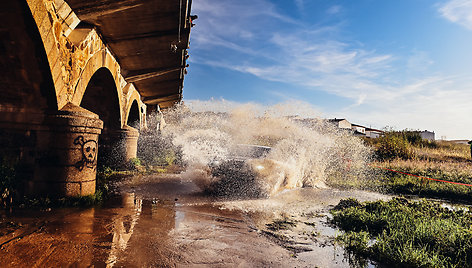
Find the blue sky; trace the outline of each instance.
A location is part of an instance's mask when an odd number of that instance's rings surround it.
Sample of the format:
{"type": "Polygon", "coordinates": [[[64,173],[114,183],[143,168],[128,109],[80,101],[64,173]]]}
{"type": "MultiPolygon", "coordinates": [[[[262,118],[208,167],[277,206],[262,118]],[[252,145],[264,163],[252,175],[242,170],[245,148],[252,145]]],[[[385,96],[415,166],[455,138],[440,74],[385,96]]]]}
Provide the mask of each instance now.
{"type": "Polygon", "coordinates": [[[241,103],[252,102],[264,105],[301,101],[311,104],[318,113],[313,115],[328,118],[345,118],[354,123],[380,128],[387,126],[403,129],[426,129],[435,131],[437,139],[444,135],[448,139],[472,139],[472,0],[343,0],[194,0],[192,9],[199,17],[191,34],[189,74],[185,78],[184,101],[218,99],[241,103]]]}

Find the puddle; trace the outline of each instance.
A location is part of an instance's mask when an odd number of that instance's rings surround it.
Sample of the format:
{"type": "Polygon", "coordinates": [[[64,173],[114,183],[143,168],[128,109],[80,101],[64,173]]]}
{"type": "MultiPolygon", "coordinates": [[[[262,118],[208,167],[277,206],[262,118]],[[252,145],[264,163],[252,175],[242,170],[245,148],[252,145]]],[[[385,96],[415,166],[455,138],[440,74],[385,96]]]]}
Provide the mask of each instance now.
{"type": "Polygon", "coordinates": [[[54,209],[47,211],[18,210],[9,215],[2,211],[1,218],[18,224],[15,231],[0,237],[1,251],[0,266],[16,267],[55,266],[136,267],[192,267],[196,266],[215,267],[315,267],[350,267],[342,248],[333,244],[336,231],[327,224],[328,210],[342,198],[355,197],[361,200],[374,200],[387,197],[378,194],[359,191],[348,192],[329,189],[299,189],[283,192],[269,199],[241,200],[217,200],[201,194],[199,189],[191,182],[183,181],[176,175],[155,175],[130,179],[120,184],[121,195],[110,200],[103,207],[84,209],[54,209]],[[276,233],[287,237],[291,242],[283,246],[277,238],[267,233],[267,224],[283,217],[290,218],[296,223],[295,227],[276,233]]]}

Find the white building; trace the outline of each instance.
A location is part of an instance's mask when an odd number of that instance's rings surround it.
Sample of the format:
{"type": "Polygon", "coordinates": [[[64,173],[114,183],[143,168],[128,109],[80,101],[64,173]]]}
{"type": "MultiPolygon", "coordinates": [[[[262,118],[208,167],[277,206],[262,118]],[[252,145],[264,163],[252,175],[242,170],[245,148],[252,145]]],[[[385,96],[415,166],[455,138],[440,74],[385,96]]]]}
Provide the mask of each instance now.
{"type": "Polygon", "coordinates": [[[339,128],[344,129],[351,129],[351,123],[349,122],[345,119],[341,119],[333,118],[335,119],[331,119],[327,120],[331,123],[332,123],[339,128]]]}
{"type": "Polygon", "coordinates": [[[425,130],[424,131],[420,131],[419,134],[420,135],[422,139],[432,141],[436,140],[435,139],[435,135],[434,131],[432,132],[425,130]]]}
{"type": "Polygon", "coordinates": [[[367,135],[366,134],[366,128],[362,126],[354,124],[351,124],[351,128],[353,131],[354,135],[363,136],[367,135]]]}
{"type": "Polygon", "coordinates": [[[379,137],[384,135],[384,132],[380,130],[369,128],[367,128],[366,127],[365,132],[366,137],[371,138],[379,138],[379,137]]]}

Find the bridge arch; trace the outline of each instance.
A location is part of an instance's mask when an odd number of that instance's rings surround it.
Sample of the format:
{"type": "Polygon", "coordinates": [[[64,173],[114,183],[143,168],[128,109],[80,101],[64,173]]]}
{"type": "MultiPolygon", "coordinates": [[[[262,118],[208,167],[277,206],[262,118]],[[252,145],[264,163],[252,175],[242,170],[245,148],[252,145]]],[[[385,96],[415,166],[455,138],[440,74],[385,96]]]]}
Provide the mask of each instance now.
{"type": "Polygon", "coordinates": [[[101,67],[96,70],[92,76],[88,80],[87,87],[85,88],[78,105],[92,112],[97,114],[104,123],[104,132],[112,130],[121,129],[122,125],[121,118],[121,105],[119,92],[116,85],[115,80],[111,72],[105,67],[101,67]]]}
{"type": "Polygon", "coordinates": [[[134,87],[132,83],[128,83],[122,91],[127,95],[126,100],[125,114],[124,121],[127,125],[135,128],[139,130],[145,128],[146,128],[145,116],[146,114],[146,105],[142,101],[140,96],[138,92],[134,87]],[[138,124],[135,123],[138,122],[138,124]]]}
{"type": "Polygon", "coordinates": [[[85,108],[87,108],[81,105],[85,94],[87,94],[87,89],[93,77],[98,73],[103,73],[99,75],[101,76],[106,69],[108,72],[108,87],[110,87],[112,81],[113,83],[114,96],[117,96],[117,100],[119,109],[120,110],[116,111],[119,116],[120,120],[120,128],[124,125],[122,118],[123,118],[122,109],[123,105],[123,101],[121,97],[123,93],[120,81],[120,76],[118,72],[119,68],[117,63],[114,59],[110,54],[107,49],[102,49],[94,54],[87,62],[84,68],[81,73],[78,81],[74,88],[74,93],[72,99],[72,104],[79,105],[85,108]]]}
{"type": "Polygon", "coordinates": [[[40,31],[27,4],[22,1],[7,1],[2,5],[2,9],[0,21],[4,30],[0,32],[0,70],[1,74],[0,81],[0,111],[5,112],[16,112],[35,111],[40,112],[57,110],[57,102],[55,89],[52,76],[49,67],[49,62],[40,31]]]}
{"type": "Polygon", "coordinates": [[[127,124],[126,122],[127,125],[137,129],[140,129],[141,125],[140,115],[141,113],[138,104],[137,100],[133,100],[131,106],[130,105],[128,109],[127,124]]]}
{"type": "MultiPolygon", "coordinates": [[[[60,109],[66,104],[68,103],[68,94],[66,94],[67,88],[63,75],[63,66],[61,58],[61,53],[60,49],[57,45],[58,41],[56,40],[61,37],[63,29],[59,19],[51,14],[48,10],[51,6],[47,6],[43,0],[26,0],[26,4],[29,8],[31,16],[34,20],[42,41],[42,43],[36,45],[45,49],[49,67],[43,70],[49,70],[52,76],[53,86],[56,98],[56,107],[60,109]]],[[[64,2],[63,0],[59,0],[57,2],[64,2]]],[[[7,1],[10,2],[19,2],[17,1],[7,1]]],[[[52,5],[52,2],[48,4],[52,5]]]]}
{"type": "Polygon", "coordinates": [[[98,164],[106,166],[116,166],[121,160],[121,148],[120,144],[122,131],[121,108],[120,96],[113,75],[107,67],[100,67],[91,75],[85,88],[83,94],[80,94],[80,106],[96,114],[103,122],[103,130],[99,137],[98,142],[99,147],[98,154],[98,164]]]}

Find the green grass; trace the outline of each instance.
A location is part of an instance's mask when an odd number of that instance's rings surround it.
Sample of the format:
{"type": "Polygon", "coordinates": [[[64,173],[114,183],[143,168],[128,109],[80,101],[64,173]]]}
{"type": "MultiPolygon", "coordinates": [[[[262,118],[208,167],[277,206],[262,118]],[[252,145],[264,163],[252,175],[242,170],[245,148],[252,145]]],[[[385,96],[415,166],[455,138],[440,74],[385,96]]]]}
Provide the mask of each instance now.
{"type": "Polygon", "coordinates": [[[354,199],[343,200],[332,210],[333,218],[331,222],[346,232],[337,237],[337,241],[345,246],[347,251],[353,253],[357,257],[364,257],[390,266],[407,267],[472,267],[472,212],[461,210],[454,211],[442,207],[437,203],[426,201],[413,202],[402,198],[398,198],[388,201],[378,201],[361,203],[354,199]]]}
{"type": "MultiPolygon", "coordinates": [[[[472,203],[472,187],[467,186],[435,181],[416,177],[389,171],[384,171],[378,178],[377,183],[382,186],[384,191],[389,193],[400,194],[417,195],[423,197],[445,199],[458,202],[468,203],[472,203]]],[[[378,163],[374,164],[381,167],[429,178],[441,180],[468,184],[472,184],[472,167],[468,162],[452,161],[408,160],[397,160],[378,163]]]]}
{"type": "Polygon", "coordinates": [[[31,207],[47,208],[56,207],[54,208],[63,207],[89,207],[93,206],[100,205],[105,201],[110,194],[110,188],[109,181],[123,175],[123,172],[119,172],[107,167],[99,170],[97,172],[96,189],[95,194],[91,195],[74,197],[52,197],[48,196],[42,197],[31,197],[25,196],[16,203],[15,202],[14,206],[22,208],[33,208],[31,207]]]}
{"type": "MultiPolygon", "coordinates": [[[[408,195],[438,199],[447,200],[455,202],[472,204],[472,187],[424,179],[416,177],[388,171],[377,172],[366,178],[362,179],[345,176],[343,177],[333,177],[328,179],[327,184],[332,187],[349,190],[350,189],[356,189],[369,190],[387,194],[408,195]]],[[[418,171],[396,167],[389,167],[392,169],[408,173],[431,178],[463,183],[472,184],[472,178],[469,176],[452,176],[440,170],[429,170],[418,171]]]]}
{"type": "MultiPolygon", "coordinates": [[[[451,201],[472,204],[472,187],[439,182],[403,175],[394,174],[396,175],[388,176],[388,175],[383,178],[382,186],[385,192],[394,194],[413,195],[424,197],[449,200],[451,201]]],[[[450,177],[443,178],[440,176],[435,176],[432,174],[426,174],[429,176],[434,178],[451,180],[450,177]]],[[[470,183],[468,180],[454,180],[459,182],[470,183]]]]}
{"type": "Polygon", "coordinates": [[[345,189],[360,189],[378,191],[384,193],[407,195],[416,195],[422,197],[445,199],[457,202],[472,203],[472,187],[429,180],[376,168],[377,167],[385,168],[429,178],[468,184],[472,184],[472,165],[470,161],[469,149],[467,145],[441,141],[436,143],[435,147],[422,147],[409,145],[411,150],[415,152],[415,158],[405,159],[397,158],[386,160],[379,160],[372,162],[371,172],[363,177],[358,177],[348,174],[334,174],[328,179],[327,184],[333,187],[345,189]]]}

